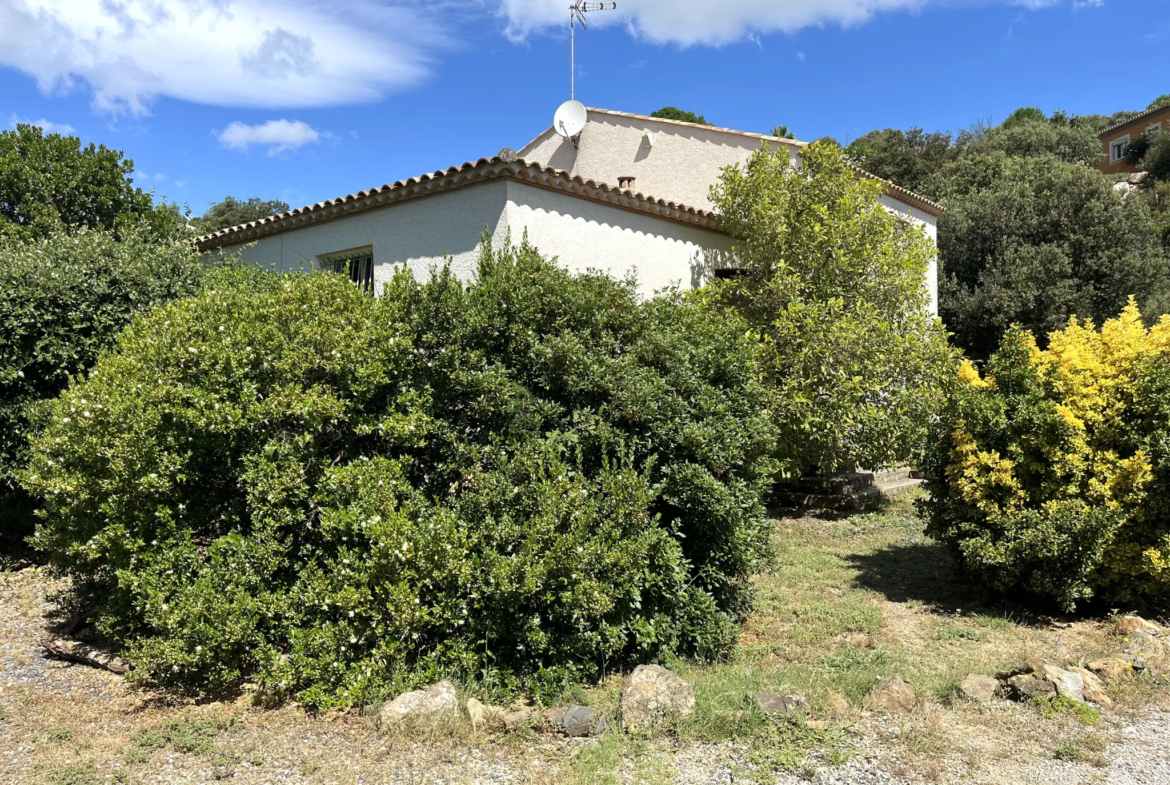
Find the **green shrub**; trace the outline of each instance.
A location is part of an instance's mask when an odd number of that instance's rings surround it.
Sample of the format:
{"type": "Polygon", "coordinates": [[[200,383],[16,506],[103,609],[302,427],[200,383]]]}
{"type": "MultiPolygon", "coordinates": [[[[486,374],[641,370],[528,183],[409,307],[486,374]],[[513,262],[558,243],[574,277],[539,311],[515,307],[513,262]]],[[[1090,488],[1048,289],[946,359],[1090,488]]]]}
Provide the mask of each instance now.
{"type": "Polygon", "coordinates": [[[759,498],[770,474],[774,438],[748,344],[738,326],[672,296],[639,303],[632,284],[561,272],[526,245],[482,252],[477,282],[466,286],[441,269],[425,285],[400,272],[379,300],[364,295],[339,275],[272,276],[268,287],[223,286],[155,311],[123,332],[118,347],[53,405],[49,425],[37,439],[25,484],[47,502],[35,541],[74,582],[73,603],[90,610],[102,630],[126,647],[140,674],[185,690],[212,690],[255,678],[273,698],[292,696],[306,705],[361,704],[387,691],[447,675],[545,695],[622,665],[672,654],[716,657],[734,644],[737,622],[751,606],[750,574],[763,554],[768,526],[759,498]]]}
{"type": "Polygon", "coordinates": [[[101,353],[113,345],[117,333],[138,314],[164,302],[195,293],[200,285],[206,267],[189,243],[159,243],[145,226],[137,228],[126,227],[120,240],[105,232],[60,233],[38,240],[0,242],[0,368],[0,537],[12,541],[31,533],[31,499],[18,488],[15,474],[26,465],[31,410],[41,401],[57,397],[73,377],[86,371],[101,353]]]}
{"type": "Polygon", "coordinates": [[[742,315],[759,339],[760,363],[769,385],[771,410],[781,434],[778,455],[783,477],[864,467],[875,469],[916,461],[925,445],[926,425],[940,400],[941,387],[953,376],[954,360],[940,323],[928,314],[929,295],[924,283],[936,247],[920,228],[882,206],[883,182],[859,178],[842,152],[833,145],[816,143],[804,149],[799,167],[789,160],[788,151],[762,148],[744,165],[727,168],[711,192],[724,228],[734,237],[733,262],[742,275],[711,286],[706,301],[742,315]]]}
{"type": "Polygon", "coordinates": [[[1070,609],[1095,598],[1116,602],[1163,595],[1170,589],[1170,507],[1163,492],[1170,471],[1170,318],[1147,330],[1133,301],[1118,319],[1108,321],[1100,330],[1071,320],[1067,329],[1051,334],[1048,349],[1040,350],[1030,333],[1013,328],[986,366],[984,379],[968,363],[960,370],[964,384],[952,396],[926,467],[930,499],[925,502],[929,534],[950,545],[959,561],[973,577],[1003,592],[1025,592],[1070,609]]]}

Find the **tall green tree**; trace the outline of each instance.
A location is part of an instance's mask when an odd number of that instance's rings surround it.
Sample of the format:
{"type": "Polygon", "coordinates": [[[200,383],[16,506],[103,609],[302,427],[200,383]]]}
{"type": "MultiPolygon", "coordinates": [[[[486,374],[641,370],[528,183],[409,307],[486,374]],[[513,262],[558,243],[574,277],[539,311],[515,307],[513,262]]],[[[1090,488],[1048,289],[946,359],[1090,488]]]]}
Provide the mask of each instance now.
{"type": "Polygon", "coordinates": [[[804,149],[799,166],[784,152],[762,148],[745,165],[726,168],[711,194],[723,226],[734,238],[733,260],[742,275],[713,285],[704,296],[717,306],[738,311],[759,337],[762,367],[769,383],[771,410],[781,432],[779,455],[782,475],[824,474],[855,466],[875,468],[913,461],[923,448],[924,430],[953,366],[952,354],[938,320],[928,315],[928,293],[923,283],[936,248],[919,226],[882,207],[883,183],[857,177],[844,153],[834,144],[817,142],[804,149]]]}
{"type": "Polygon", "coordinates": [[[288,203],[280,200],[263,200],[258,197],[253,197],[243,200],[228,195],[222,201],[212,204],[202,216],[191,222],[202,233],[209,233],[276,215],[287,211],[291,208],[288,203]]]}
{"type": "MultiPolygon", "coordinates": [[[[15,130],[0,132],[0,234],[31,239],[43,238],[61,229],[113,229],[123,223],[133,223],[156,212],[152,196],[133,185],[134,163],[119,151],[91,143],[83,147],[78,137],[44,133],[40,127],[20,123],[15,130]]],[[[157,218],[160,231],[173,231],[172,221],[179,219],[173,207],[157,218]]]]}
{"type": "Polygon", "coordinates": [[[31,500],[19,487],[15,478],[27,461],[29,436],[33,429],[36,409],[44,401],[55,398],[73,378],[87,371],[102,353],[112,346],[118,333],[139,314],[159,304],[197,292],[206,267],[191,242],[162,242],[148,223],[123,227],[120,236],[104,231],[62,232],[38,239],[14,238],[0,239],[0,393],[0,541],[11,542],[31,533],[31,500]]]}
{"type": "Polygon", "coordinates": [[[652,113],[651,117],[699,124],[704,125],[710,125],[704,116],[696,114],[690,111],[682,110],[672,106],[666,106],[652,113]]]}
{"type": "Polygon", "coordinates": [[[921,191],[933,174],[959,155],[960,149],[952,144],[952,137],[949,133],[937,132],[926,133],[918,126],[904,132],[896,129],[874,130],[852,142],[845,150],[849,158],[870,173],[913,191],[921,191]]]}
{"type": "Polygon", "coordinates": [[[1012,323],[1031,330],[1042,343],[1046,334],[1065,325],[1070,315],[1102,321],[1118,312],[1134,294],[1147,317],[1155,318],[1170,308],[1170,269],[1149,209],[1140,201],[1115,192],[1109,179],[1088,165],[1063,161],[1051,156],[1023,158],[997,151],[970,154],[950,164],[932,180],[931,190],[941,198],[948,211],[939,219],[939,245],[943,273],[940,283],[940,313],[957,344],[977,359],[988,357],[1012,323]]]}

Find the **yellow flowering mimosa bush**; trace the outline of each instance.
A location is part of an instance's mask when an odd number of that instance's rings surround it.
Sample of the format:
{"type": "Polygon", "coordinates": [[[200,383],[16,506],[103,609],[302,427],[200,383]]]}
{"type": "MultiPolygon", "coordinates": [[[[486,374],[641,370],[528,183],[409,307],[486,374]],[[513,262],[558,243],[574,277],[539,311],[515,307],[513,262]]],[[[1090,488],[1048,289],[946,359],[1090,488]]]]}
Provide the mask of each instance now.
{"type": "Polygon", "coordinates": [[[1116,601],[1163,594],[1170,588],[1170,508],[1165,491],[1170,473],[1170,318],[1146,329],[1133,299],[1120,315],[1097,330],[1091,322],[1071,319],[1066,329],[1051,333],[1048,348],[1042,351],[1029,331],[1011,329],[982,373],[965,361],[926,465],[931,498],[924,503],[930,534],[951,546],[966,571],[1002,591],[1021,591],[1053,599],[1068,610],[1093,598],[1116,601]]]}

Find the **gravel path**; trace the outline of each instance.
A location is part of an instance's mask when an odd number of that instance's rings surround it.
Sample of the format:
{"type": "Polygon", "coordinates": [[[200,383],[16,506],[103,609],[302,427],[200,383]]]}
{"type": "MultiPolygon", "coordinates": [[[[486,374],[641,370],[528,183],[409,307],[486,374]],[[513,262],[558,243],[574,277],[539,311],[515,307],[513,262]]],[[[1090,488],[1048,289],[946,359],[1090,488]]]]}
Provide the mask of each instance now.
{"type": "MultiPolygon", "coordinates": [[[[294,708],[266,711],[229,704],[198,705],[159,697],[107,672],[47,659],[37,646],[51,583],[34,570],[0,574],[0,784],[5,785],[178,785],[199,784],[378,785],[492,783],[556,783],[567,760],[600,741],[558,740],[543,734],[529,740],[505,737],[415,743],[381,737],[366,720],[353,714],[314,719],[294,708]],[[147,750],[134,741],[138,733],[178,720],[206,720],[217,713],[236,715],[239,723],[215,737],[213,749],[199,754],[181,752],[172,746],[147,750]]],[[[922,785],[940,783],[974,785],[1170,785],[1170,712],[1152,707],[1136,714],[1107,713],[1100,728],[1076,728],[1077,738],[1097,742],[1097,763],[1055,760],[1051,748],[1026,737],[1037,717],[1025,707],[1006,703],[985,713],[1008,730],[996,738],[978,739],[972,725],[957,728],[955,745],[938,756],[930,776],[907,773],[923,770],[921,757],[911,765],[900,759],[899,724],[874,717],[847,737],[853,756],[842,766],[829,766],[814,758],[801,772],[776,774],[777,785],[922,785]],[[1019,747],[1004,748],[1003,739],[1015,739],[1019,747]]],[[[666,739],[650,745],[660,771],[673,771],[675,785],[723,785],[760,781],[748,751],[740,744],[694,744],[675,749],[666,739]]],[[[618,775],[617,782],[641,783],[645,760],[618,775]]],[[[957,711],[942,711],[943,723],[960,721],[957,711]]]]}

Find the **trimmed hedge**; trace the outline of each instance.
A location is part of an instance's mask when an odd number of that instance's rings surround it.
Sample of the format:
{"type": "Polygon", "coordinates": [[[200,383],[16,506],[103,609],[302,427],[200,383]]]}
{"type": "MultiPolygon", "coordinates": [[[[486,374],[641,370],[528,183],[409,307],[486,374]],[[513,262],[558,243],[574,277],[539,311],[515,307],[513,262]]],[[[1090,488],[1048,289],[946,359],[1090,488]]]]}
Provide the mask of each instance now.
{"type": "Polygon", "coordinates": [[[749,578],[765,552],[769,523],[759,499],[771,473],[774,436],[743,328],[672,295],[640,303],[632,286],[599,275],[569,276],[525,245],[482,252],[477,281],[467,286],[442,269],[423,285],[401,272],[375,300],[334,274],[271,276],[264,287],[224,286],[166,307],[129,327],[113,352],[56,402],[24,482],[48,501],[35,541],[74,582],[72,603],[86,609],[150,679],[189,691],[209,691],[256,679],[268,694],[313,706],[350,705],[445,674],[542,695],[628,664],[675,654],[714,659],[731,647],[752,599],[749,578]]]}

